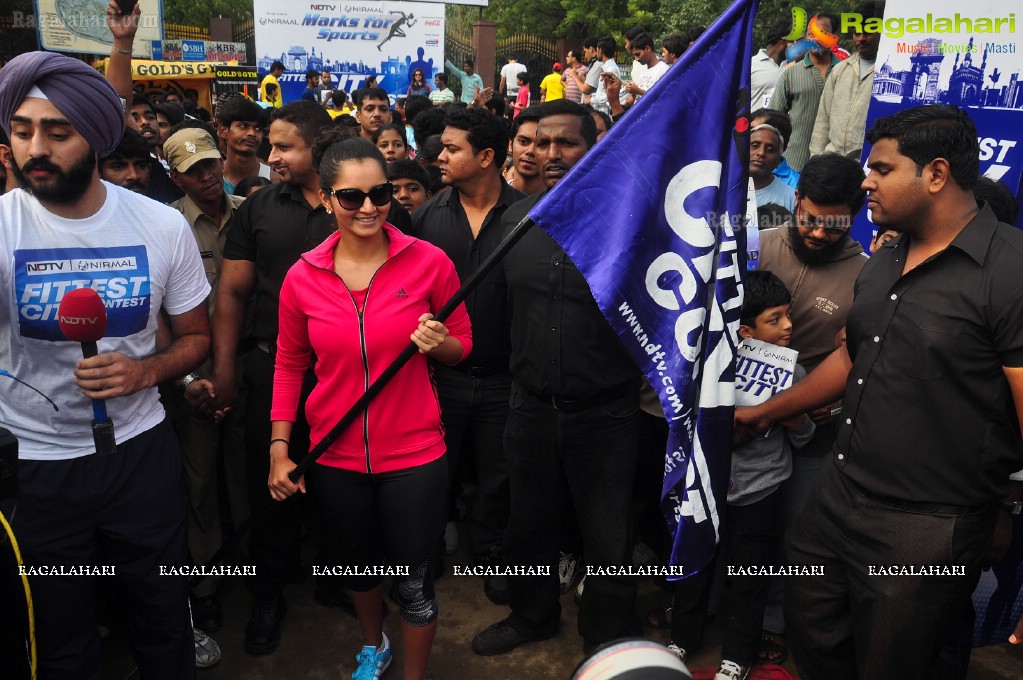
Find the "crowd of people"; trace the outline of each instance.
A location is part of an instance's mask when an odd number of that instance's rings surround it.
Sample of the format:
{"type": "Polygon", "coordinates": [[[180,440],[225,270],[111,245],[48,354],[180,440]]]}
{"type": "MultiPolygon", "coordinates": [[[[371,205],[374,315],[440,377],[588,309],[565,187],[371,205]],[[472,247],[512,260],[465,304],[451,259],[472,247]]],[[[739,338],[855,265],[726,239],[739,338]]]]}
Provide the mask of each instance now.
{"type": "MultiPolygon", "coordinates": [[[[966,112],[941,104],[909,109],[865,126],[879,33],[852,35],[855,54],[820,47],[785,65],[787,22],[772,24],[753,63],[749,170],[760,218],[759,270],[747,274],[739,337],[797,350],[796,384],[759,406],[739,407],[723,536],[713,564],[673,585],[662,607],[636,612],[637,578],[592,568],[666,564],[669,542],[658,508],[667,424],[653,391],[596,304],[585,279],[562,248],[537,227],[529,230],[443,321],[433,317],[538,203],[678,60],[702,32],[698,28],[656,41],[647,29],[624,33],[632,71],[623,82],[614,37],[588,37],[540,80],[510,58],[494,91],[468,61],[446,70],[462,84],[458,103],[441,72],[430,86],[418,69],[397,105],[373,82],[350,94],[330,88],[330,73],[310,71],[300,100],[281,100],[278,62],[262,82],[258,99],[224,96],[207,116],[168,97],[159,102],[132,91],[129,67],[137,19],[110,0],[107,19],[114,41],[106,77],[71,57],[41,51],[22,55],[0,68],[0,159],[4,172],[0,201],[1,365],[53,398],[60,410],[50,413],[12,382],[1,384],[0,420],[21,442],[16,511],[3,502],[27,565],[115,565],[124,592],[133,649],[142,678],[189,678],[221,655],[210,635],[223,626],[218,576],[167,578],[159,565],[207,565],[222,555],[225,527],[233,525],[253,602],[244,645],[250,654],[271,654],[281,642],[285,585],[307,577],[301,557],[306,497],[316,518],[316,565],[346,565],[357,574],[316,576],[315,601],[358,617],[355,680],[381,677],[392,662],[392,643],[383,631],[385,574],[401,620],[403,678],[424,678],[441,609],[432,582],[463,533],[474,563],[486,568],[483,593],[509,614],[475,634],[470,647],[479,656],[499,655],[557,633],[564,593],[575,591],[583,652],[651,628],[670,629],[670,651],[683,662],[701,649],[706,619],[717,607],[725,567],[805,567],[812,576],[735,578],[716,680],[743,680],[755,664],[794,661],[804,678],[966,678],[973,613],[968,599],[981,573],[1004,553],[1023,490],[1023,301],[1018,284],[1023,248],[1012,192],[980,175],[976,129],[966,112]],[[85,286],[103,295],[110,323],[94,357],[61,338],[60,291],[85,286]],[[417,352],[301,477],[295,467],[412,342],[417,352]],[[106,399],[117,436],[116,454],[96,454],[90,404],[106,399]],[[878,230],[868,256],[849,230],[865,203],[878,230]],[[867,575],[878,564],[936,567],[941,575],[867,575]],[[859,159],[866,139],[873,145],[864,170],[859,159]]],[[[96,578],[31,578],[41,678],[100,678],[96,578]]],[[[0,660],[24,665],[24,650],[6,645],[0,660]]],[[[858,9],[866,18],[883,16],[883,2],[858,9]]]]}

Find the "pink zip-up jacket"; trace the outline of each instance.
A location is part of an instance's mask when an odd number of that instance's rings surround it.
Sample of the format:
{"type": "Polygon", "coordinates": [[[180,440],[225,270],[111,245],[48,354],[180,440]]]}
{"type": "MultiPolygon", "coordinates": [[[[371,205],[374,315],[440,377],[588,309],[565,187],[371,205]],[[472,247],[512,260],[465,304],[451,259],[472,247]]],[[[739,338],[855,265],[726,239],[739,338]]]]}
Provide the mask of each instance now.
{"type": "MultiPolygon", "coordinates": [[[[460,287],[455,267],[442,250],[428,243],[405,235],[387,223],[383,227],[390,240],[388,258],[370,280],[361,314],[349,289],[333,269],[333,251],[341,235],[337,232],[306,254],[289,270],[280,293],[278,342],[271,419],[295,422],[303,379],[314,353],[317,384],[306,401],[306,414],[311,430],[312,445],[318,443],[407,345],[422,313],[435,313],[460,287]]],[[[323,465],[366,473],[388,472],[422,465],[438,459],[446,451],[439,404],[426,356],[418,352],[370,403],[368,409],[330,447],[317,461],[323,465]]],[[[471,326],[463,303],[445,322],[450,335],[462,341],[462,360],[471,352],[471,326]]]]}

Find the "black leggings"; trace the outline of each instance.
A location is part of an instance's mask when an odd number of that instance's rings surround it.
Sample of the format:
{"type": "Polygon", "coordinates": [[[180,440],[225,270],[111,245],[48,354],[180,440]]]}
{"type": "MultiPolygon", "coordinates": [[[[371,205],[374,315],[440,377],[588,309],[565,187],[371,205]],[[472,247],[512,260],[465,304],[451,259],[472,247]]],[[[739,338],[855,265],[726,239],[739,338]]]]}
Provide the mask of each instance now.
{"type": "MultiPolygon", "coordinates": [[[[329,539],[339,541],[349,567],[367,570],[379,569],[388,564],[395,568],[408,568],[407,575],[397,576],[402,618],[416,626],[429,625],[437,616],[437,607],[434,596],[432,558],[436,549],[436,539],[443,525],[448,476],[446,455],[436,460],[420,466],[387,473],[366,474],[319,465],[313,465],[309,472],[310,489],[322,514],[324,530],[329,539]]],[[[346,580],[353,592],[366,592],[378,586],[384,577],[372,572],[365,575],[348,576],[346,580]]]]}

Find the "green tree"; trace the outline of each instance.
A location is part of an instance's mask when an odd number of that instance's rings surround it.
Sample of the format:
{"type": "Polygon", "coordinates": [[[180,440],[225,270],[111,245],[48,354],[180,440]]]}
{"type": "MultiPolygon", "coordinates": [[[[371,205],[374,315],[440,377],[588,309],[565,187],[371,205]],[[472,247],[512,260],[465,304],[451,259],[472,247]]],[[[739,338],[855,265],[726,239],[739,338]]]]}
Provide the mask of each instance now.
{"type": "Polygon", "coordinates": [[[252,0],[163,0],[163,13],[165,22],[194,26],[208,26],[210,18],[224,17],[234,19],[236,22],[253,18],[253,5],[252,0]]]}
{"type": "MultiPolygon", "coordinates": [[[[525,33],[553,38],[581,38],[587,35],[612,35],[621,43],[625,31],[636,26],[648,27],[656,40],[677,31],[694,26],[709,26],[730,4],[730,0],[613,0],[599,3],[582,0],[490,0],[489,6],[484,8],[460,5],[448,5],[446,13],[449,30],[462,35],[470,34],[473,23],[480,18],[497,22],[498,37],[525,33]]],[[[775,18],[788,18],[792,0],[761,0],[757,23],[758,29],[767,27],[775,18]]],[[[847,11],[857,0],[832,0],[837,11],[847,11]]]]}

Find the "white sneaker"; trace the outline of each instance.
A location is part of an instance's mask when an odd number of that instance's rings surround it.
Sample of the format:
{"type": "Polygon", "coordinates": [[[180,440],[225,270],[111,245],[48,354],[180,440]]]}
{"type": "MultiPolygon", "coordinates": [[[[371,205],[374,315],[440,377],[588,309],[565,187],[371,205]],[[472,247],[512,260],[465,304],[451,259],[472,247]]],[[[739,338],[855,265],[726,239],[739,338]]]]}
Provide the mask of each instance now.
{"type": "Polygon", "coordinates": [[[207,668],[213,666],[221,660],[222,654],[218,644],[201,630],[193,627],[193,634],[195,649],[195,664],[196,668],[207,668]]]}
{"type": "Polygon", "coordinates": [[[443,538],[444,542],[444,555],[452,555],[457,551],[459,539],[458,531],[455,522],[448,522],[445,526],[443,538]]]}
{"type": "Polygon", "coordinates": [[[586,576],[587,575],[583,575],[576,588],[574,599],[576,604],[580,604],[583,596],[585,586],[586,576]]]}
{"type": "Polygon", "coordinates": [[[672,642],[667,645],[667,649],[674,654],[684,663],[687,658],[687,653],[685,649],[681,648],[672,642]]]}
{"type": "Polygon", "coordinates": [[[746,680],[749,674],[750,667],[746,666],[742,666],[730,660],[723,660],[719,670],[714,676],[714,680],[746,680]]]}
{"type": "Polygon", "coordinates": [[[558,570],[560,589],[561,594],[565,594],[574,586],[578,571],[578,558],[574,555],[561,552],[560,554],[558,570]]]}

